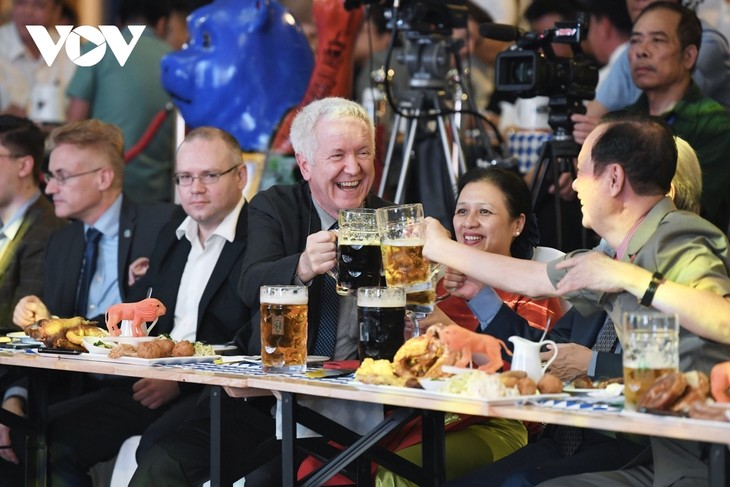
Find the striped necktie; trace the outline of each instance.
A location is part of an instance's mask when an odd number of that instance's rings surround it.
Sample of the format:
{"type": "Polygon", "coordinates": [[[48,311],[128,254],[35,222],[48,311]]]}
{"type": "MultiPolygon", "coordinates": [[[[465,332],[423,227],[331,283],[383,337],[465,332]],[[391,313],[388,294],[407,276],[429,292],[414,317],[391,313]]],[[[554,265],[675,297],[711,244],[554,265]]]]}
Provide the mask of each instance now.
{"type": "Polygon", "coordinates": [[[96,267],[98,254],[98,244],[103,234],[99,230],[90,227],[86,233],[86,244],[84,253],[84,257],[78,283],[76,295],[75,311],[76,315],[86,317],[88,310],[88,299],[91,282],[96,271],[96,267]]]}
{"type": "MultiPolygon", "coordinates": [[[[337,334],[339,308],[340,298],[336,291],[336,281],[328,274],[323,275],[322,294],[320,308],[320,320],[317,335],[315,341],[314,354],[329,357],[333,357],[337,334]]],[[[338,224],[336,221],[330,228],[330,230],[338,229],[338,224]]]]}

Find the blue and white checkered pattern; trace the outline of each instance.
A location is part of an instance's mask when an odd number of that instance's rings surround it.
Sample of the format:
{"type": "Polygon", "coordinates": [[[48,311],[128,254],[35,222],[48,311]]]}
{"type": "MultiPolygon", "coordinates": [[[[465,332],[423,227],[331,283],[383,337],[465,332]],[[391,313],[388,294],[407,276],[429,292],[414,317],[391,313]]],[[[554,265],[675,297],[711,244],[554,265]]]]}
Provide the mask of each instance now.
{"type": "Polygon", "coordinates": [[[517,157],[520,172],[524,174],[528,172],[538,161],[541,149],[544,143],[552,138],[552,134],[548,132],[526,131],[517,131],[509,134],[508,139],[508,149],[511,156],[517,157]]]}

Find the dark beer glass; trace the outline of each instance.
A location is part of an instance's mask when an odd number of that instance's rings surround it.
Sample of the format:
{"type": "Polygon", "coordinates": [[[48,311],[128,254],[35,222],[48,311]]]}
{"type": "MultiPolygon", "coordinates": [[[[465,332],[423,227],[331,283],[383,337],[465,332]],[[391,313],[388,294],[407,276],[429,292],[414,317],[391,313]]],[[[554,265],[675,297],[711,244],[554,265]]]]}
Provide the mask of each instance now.
{"type": "Polygon", "coordinates": [[[338,219],[339,227],[338,231],[337,266],[336,278],[338,294],[343,295],[353,294],[359,287],[376,286],[381,285],[381,261],[380,238],[377,227],[374,209],[362,208],[340,210],[338,219]]]}
{"type": "Polygon", "coordinates": [[[404,329],[406,296],[404,288],[372,287],[361,287],[357,292],[358,319],[360,334],[358,353],[361,360],[367,358],[392,360],[396,352],[404,344],[404,329]]]}

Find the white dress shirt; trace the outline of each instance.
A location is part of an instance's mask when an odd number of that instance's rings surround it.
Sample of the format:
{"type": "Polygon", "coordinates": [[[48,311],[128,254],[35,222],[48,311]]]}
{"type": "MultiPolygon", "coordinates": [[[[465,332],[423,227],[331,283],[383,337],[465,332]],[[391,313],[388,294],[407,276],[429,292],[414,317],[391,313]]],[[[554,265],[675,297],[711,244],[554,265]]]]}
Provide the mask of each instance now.
{"type": "Polygon", "coordinates": [[[232,242],[235,238],[239,216],[244,204],[242,197],[235,208],[226,216],[213,233],[206,238],[205,242],[201,242],[198,236],[198,223],[189,216],[177,227],[176,234],[178,239],[186,238],[190,242],[191,247],[180,282],[174,314],[174,324],[170,335],[175,340],[188,340],[194,343],[196,339],[199,316],[199,307],[201,298],[226,242],[232,242]]]}

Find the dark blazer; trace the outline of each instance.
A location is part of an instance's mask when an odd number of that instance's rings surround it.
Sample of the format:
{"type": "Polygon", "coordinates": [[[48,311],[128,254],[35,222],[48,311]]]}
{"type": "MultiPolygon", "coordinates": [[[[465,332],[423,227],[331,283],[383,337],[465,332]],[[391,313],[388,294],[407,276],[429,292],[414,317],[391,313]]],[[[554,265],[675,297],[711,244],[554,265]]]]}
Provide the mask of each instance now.
{"type": "MultiPolygon", "coordinates": [[[[565,315],[558,320],[552,330],[547,334],[547,338],[559,343],[574,343],[591,348],[594,344],[606,318],[606,313],[602,311],[586,316],[581,315],[575,308],[571,308],[565,315]]],[[[487,328],[486,333],[501,339],[512,348],[512,343],[507,341],[509,336],[516,335],[524,337],[534,341],[540,340],[543,331],[530,326],[525,319],[503,304],[495,317],[487,328]]],[[[623,375],[622,360],[622,355],[608,352],[598,352],[596,366],[595,377],[618,377],[623,375]]],[[[504,358],[509,360],[508,355],[504,358]]]]}
{"type": "Polygon", "coordinates": [[[52,233],[68,222],[55,216],[53,204],[42,194],[33,204],[29,206],[14,240],[9,242],[0,260],[0,332],[17,331],[12,324],[12,315],[17,302],[23,297],[29,295],[40,295],[43,288],[43,269],[46,244],[52,233]]]}
{"type": "MultiPolygon", "coordinates": [[[[77,286],[85,247],[84,226],[81,221],[75,221],[52,235],[47,245],[44,272],[45,281],[42,294],[44,302],[52,314],[62,317],[74,316],[74,310],[77,286]]],[[[166,203],[138,205],[126,197],[123,197],[120,216],[118,254],[118,273],[120,294],[123,300],[127,300],[129,289],[127,276],[129,265],[139,257],[149,257],[161,228],[170,218],[176,206],[166,203]]],[[[92,318],[104,324],[103,314],[92,318]]]]}
{"type": "MultiPolygon", "coordinates": [[[[307,236],[321,230],[320,218],[313,203],[308,183],[303,181],[293,185],[277,185],[257,194],[250,203],[249,230],[251,241],[244,259],[239,289],[239,293],[245,304],[255,311],[253,332],[250,338],[249,349],[260,350],[259,303],[259,287],[264,284],[294,284],[297,265],[301,254],[305,248],[307,236]]],[[[318,331],[323,275],[315,276],[309,289],[308,324],[308,342],[311,353],[318,331]]],[[[392,204],[371,194],[366,197],[365,206],[372,208],[378,208],[392,204]]]]}
{"type": "MultiPolygon", "coordinates": [[[[248,205],[244,205],[239,217],[234,240],[225,244],[209,280],[206,285],[198,307],[197,340],[213,344],[226,343],[233,340],[238,331],[246,340],[251,331],[250,312],[238,295],[237,288],[243,257],[247,242],[247,223],[248,205]]],[[[150,259],[150,267],[147,273],[133,286],[129,296],[131,302],[145,298],[148,287],[153,289],[152,296],[160,300],[167,307],[167,313],[161,317],[151,334],[168,333],[172,330],[179,286],[191,246],[187,238],[178,239],[175,232],[186,216],[180,208],[160,232],[150,259]]]]}

